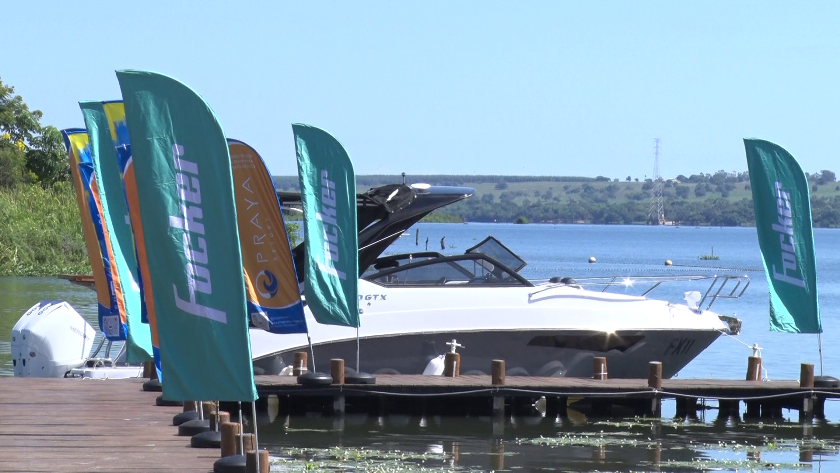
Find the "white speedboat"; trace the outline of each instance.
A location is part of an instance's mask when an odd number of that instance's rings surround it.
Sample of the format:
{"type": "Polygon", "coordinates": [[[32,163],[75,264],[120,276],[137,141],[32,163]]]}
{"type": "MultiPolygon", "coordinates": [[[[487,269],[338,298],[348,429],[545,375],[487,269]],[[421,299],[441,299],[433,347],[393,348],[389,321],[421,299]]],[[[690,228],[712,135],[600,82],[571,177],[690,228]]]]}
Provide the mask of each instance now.
{"type": "MultiPolygon", "coordinates": [[[[344,358],[346,366],[355,368],[358,348],[360,372],[416,374],[428,372],[433,362],[450,349],[448,343],[458,340],[462,374],[488,373],[493,359],[505,359],[508,375],[569,376],[592,377],[594,356],[606,356],[609,377],[645,378],[651,361],[661,361],[665,378],[676,374],[722,334],[736,334],[740,329],[740,320],[709,311],[711,304],[720,297],[739,297],[750,283],[746,276],[684,276],[665,278],[631,278],[650,282],[651,290],[666,282],[707,280],[709,289],[705,293],[687,292],[685,304],[646,298],[649,290],[638,296],[608,292],[628,278],[526,280],[519,272],[526,263],[491,236],[462,255],[446,256],[433,252],[380,256],[388,246],[430,211],[474,195],[472,188],[419,185],[376,188],[358,196],[360,262],[359,297],[361,324],[357,335],[355,328],[319,324],[305,311],[317,370],[326,371],[330,358],[344,358]]],[[[256,374],[277,374],[292,364],[294,351],[311,351],[307,335],[278,335],[251,328],[251,345],[256,374]]],[[[302,267],[304,244],[294,249],[299,274],[302,267]]],[[[280,193],[283,205],[294,205],[297,195],[280,193]]]]}

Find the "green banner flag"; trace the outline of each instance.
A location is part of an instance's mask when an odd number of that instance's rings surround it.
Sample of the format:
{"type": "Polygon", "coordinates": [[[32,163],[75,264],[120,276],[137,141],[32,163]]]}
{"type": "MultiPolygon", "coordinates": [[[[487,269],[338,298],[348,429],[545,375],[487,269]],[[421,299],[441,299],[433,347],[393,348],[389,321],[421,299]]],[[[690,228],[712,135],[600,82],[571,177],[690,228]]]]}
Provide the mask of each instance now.
{"type": "Polygon", "coordinates": [[[356,182],[351,160],[340,143],[325,131],[306,125],[294,124],[293,129],[296,148],[304,221],[306,258],[305,263],[305,290],[306,300],[316,321],[323,324],[359,327],[358,292],[358,235],[356,205],[356,182]]]}
{"type": "Polygon", "coordinates": [[[772,331],[799,333],[822,333],[818,302],[817,278],[808,181],[798,163],[786,150],[771,142],[754,139],[744,139],[756,219],[756,227],[764,266],[770,292],[770,326],[772,331]]]}
{"type": "Polygon", "coordinates": [[[128,219],[128,208],[126,204],[120,169],[102,102],[80,102],[91,145],[91,156],[96,179],[99,184],[99,191],[102,208],[102,224],[108,229],[106,233],[110,239],[114,258],[111,264],[116,273],[115,284],[121,288],[119,294],[124,301],[119,306],[120,311],[125,313],[125,320],[128,327],[128,336],[126,340],[126,361],[130,363],[141,363],[152,360],[152,337],[148,325],[140,322],[140,288],[137,284],[137,261],[134,250],[134,236],[131,232],[131,223],[128,219]]]}
{"type": "Polygon", "coordinates": [[[249,340],[244,281],[229,151],[222,127],[206,102],[186,85],[166,76],[146,71],[116,71],[124,101],[150,278],[142,282],[152,288],[153,298],[145,303],[153,305],[157,319],[164,399],[178,401],[209,399],[228,401],[252,401],[257,399],[249,340]]]}

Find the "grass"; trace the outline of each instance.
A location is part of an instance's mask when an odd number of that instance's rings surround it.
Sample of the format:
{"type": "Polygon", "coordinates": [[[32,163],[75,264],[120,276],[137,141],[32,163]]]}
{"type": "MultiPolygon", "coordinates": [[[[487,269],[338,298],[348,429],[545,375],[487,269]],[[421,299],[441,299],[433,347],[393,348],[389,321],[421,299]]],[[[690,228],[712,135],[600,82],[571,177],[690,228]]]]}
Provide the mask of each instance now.
{"type": "Polygon", "coordinates": [[[44,189],[39,186],[23,186],[10,190],[6,189],[0,190],[0,241],[0,276],[37,276],[63,274],[87,274],[91,272],[82,235],[81,221],[74,191],[69,183],[64,183],[53,189],[44,189]]]}

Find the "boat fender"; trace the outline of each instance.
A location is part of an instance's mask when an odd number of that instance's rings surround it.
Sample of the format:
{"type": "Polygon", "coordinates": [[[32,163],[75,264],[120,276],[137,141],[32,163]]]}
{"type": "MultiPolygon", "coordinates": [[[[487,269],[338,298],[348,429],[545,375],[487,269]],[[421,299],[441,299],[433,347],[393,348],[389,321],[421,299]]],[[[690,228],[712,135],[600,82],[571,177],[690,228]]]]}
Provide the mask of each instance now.
{"type": "Polygon", "coordinates": [[[441,355],[431,359],[424,370],[422,375],[442,375],[444,371],[445,363],[445,355],[441,355]]]}
{"type": "Polygon", "coordinates": [[[345,384],[376,384],[376,377],[370,374],[362,372],[360,372],[347,375],[345,375],[345,384]]]}
{"type": "Polygon", "coordinates": [[[313,372],[309,372],[302,374],[297,377],[297,383],[306,386],[328,386],[332,384],[333,380],[330,374],[313,372]]]}
{"type": "Polygon", "coordinates": [[[838,378],[831,376],[814,376],[814,387],[829,388],[835,388],[840,387],[840,381],[838,378]]]}

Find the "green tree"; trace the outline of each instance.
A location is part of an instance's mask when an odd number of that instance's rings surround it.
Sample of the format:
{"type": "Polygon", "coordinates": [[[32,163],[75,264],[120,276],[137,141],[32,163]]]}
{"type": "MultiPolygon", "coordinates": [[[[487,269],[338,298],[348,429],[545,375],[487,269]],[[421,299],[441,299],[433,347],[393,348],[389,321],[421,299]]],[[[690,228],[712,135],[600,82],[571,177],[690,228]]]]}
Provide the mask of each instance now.
{"type": "Polygon", "coordinates": [[[32,147],[27,150],[26,157],[26,166],[37,178],[43,187],[50,187],[59,182],[68,181],[70,177],[69,163],[63,143],[63,139],[59,130],[52,126],[48,126],[43,129],[41,134],[31,140],[32,147]]]}
{"type": "Polygon", "coordinates": [[[15,95],[14,87],[6,85],[0,79],[0,187],[10,188],[20,184],[36,180],[46,187],[69,179],[69,169],[61,135],[55,127],[42,127],[40,123],[43,113],[38,110],[31,111],[20,95],[15,95]]]}

